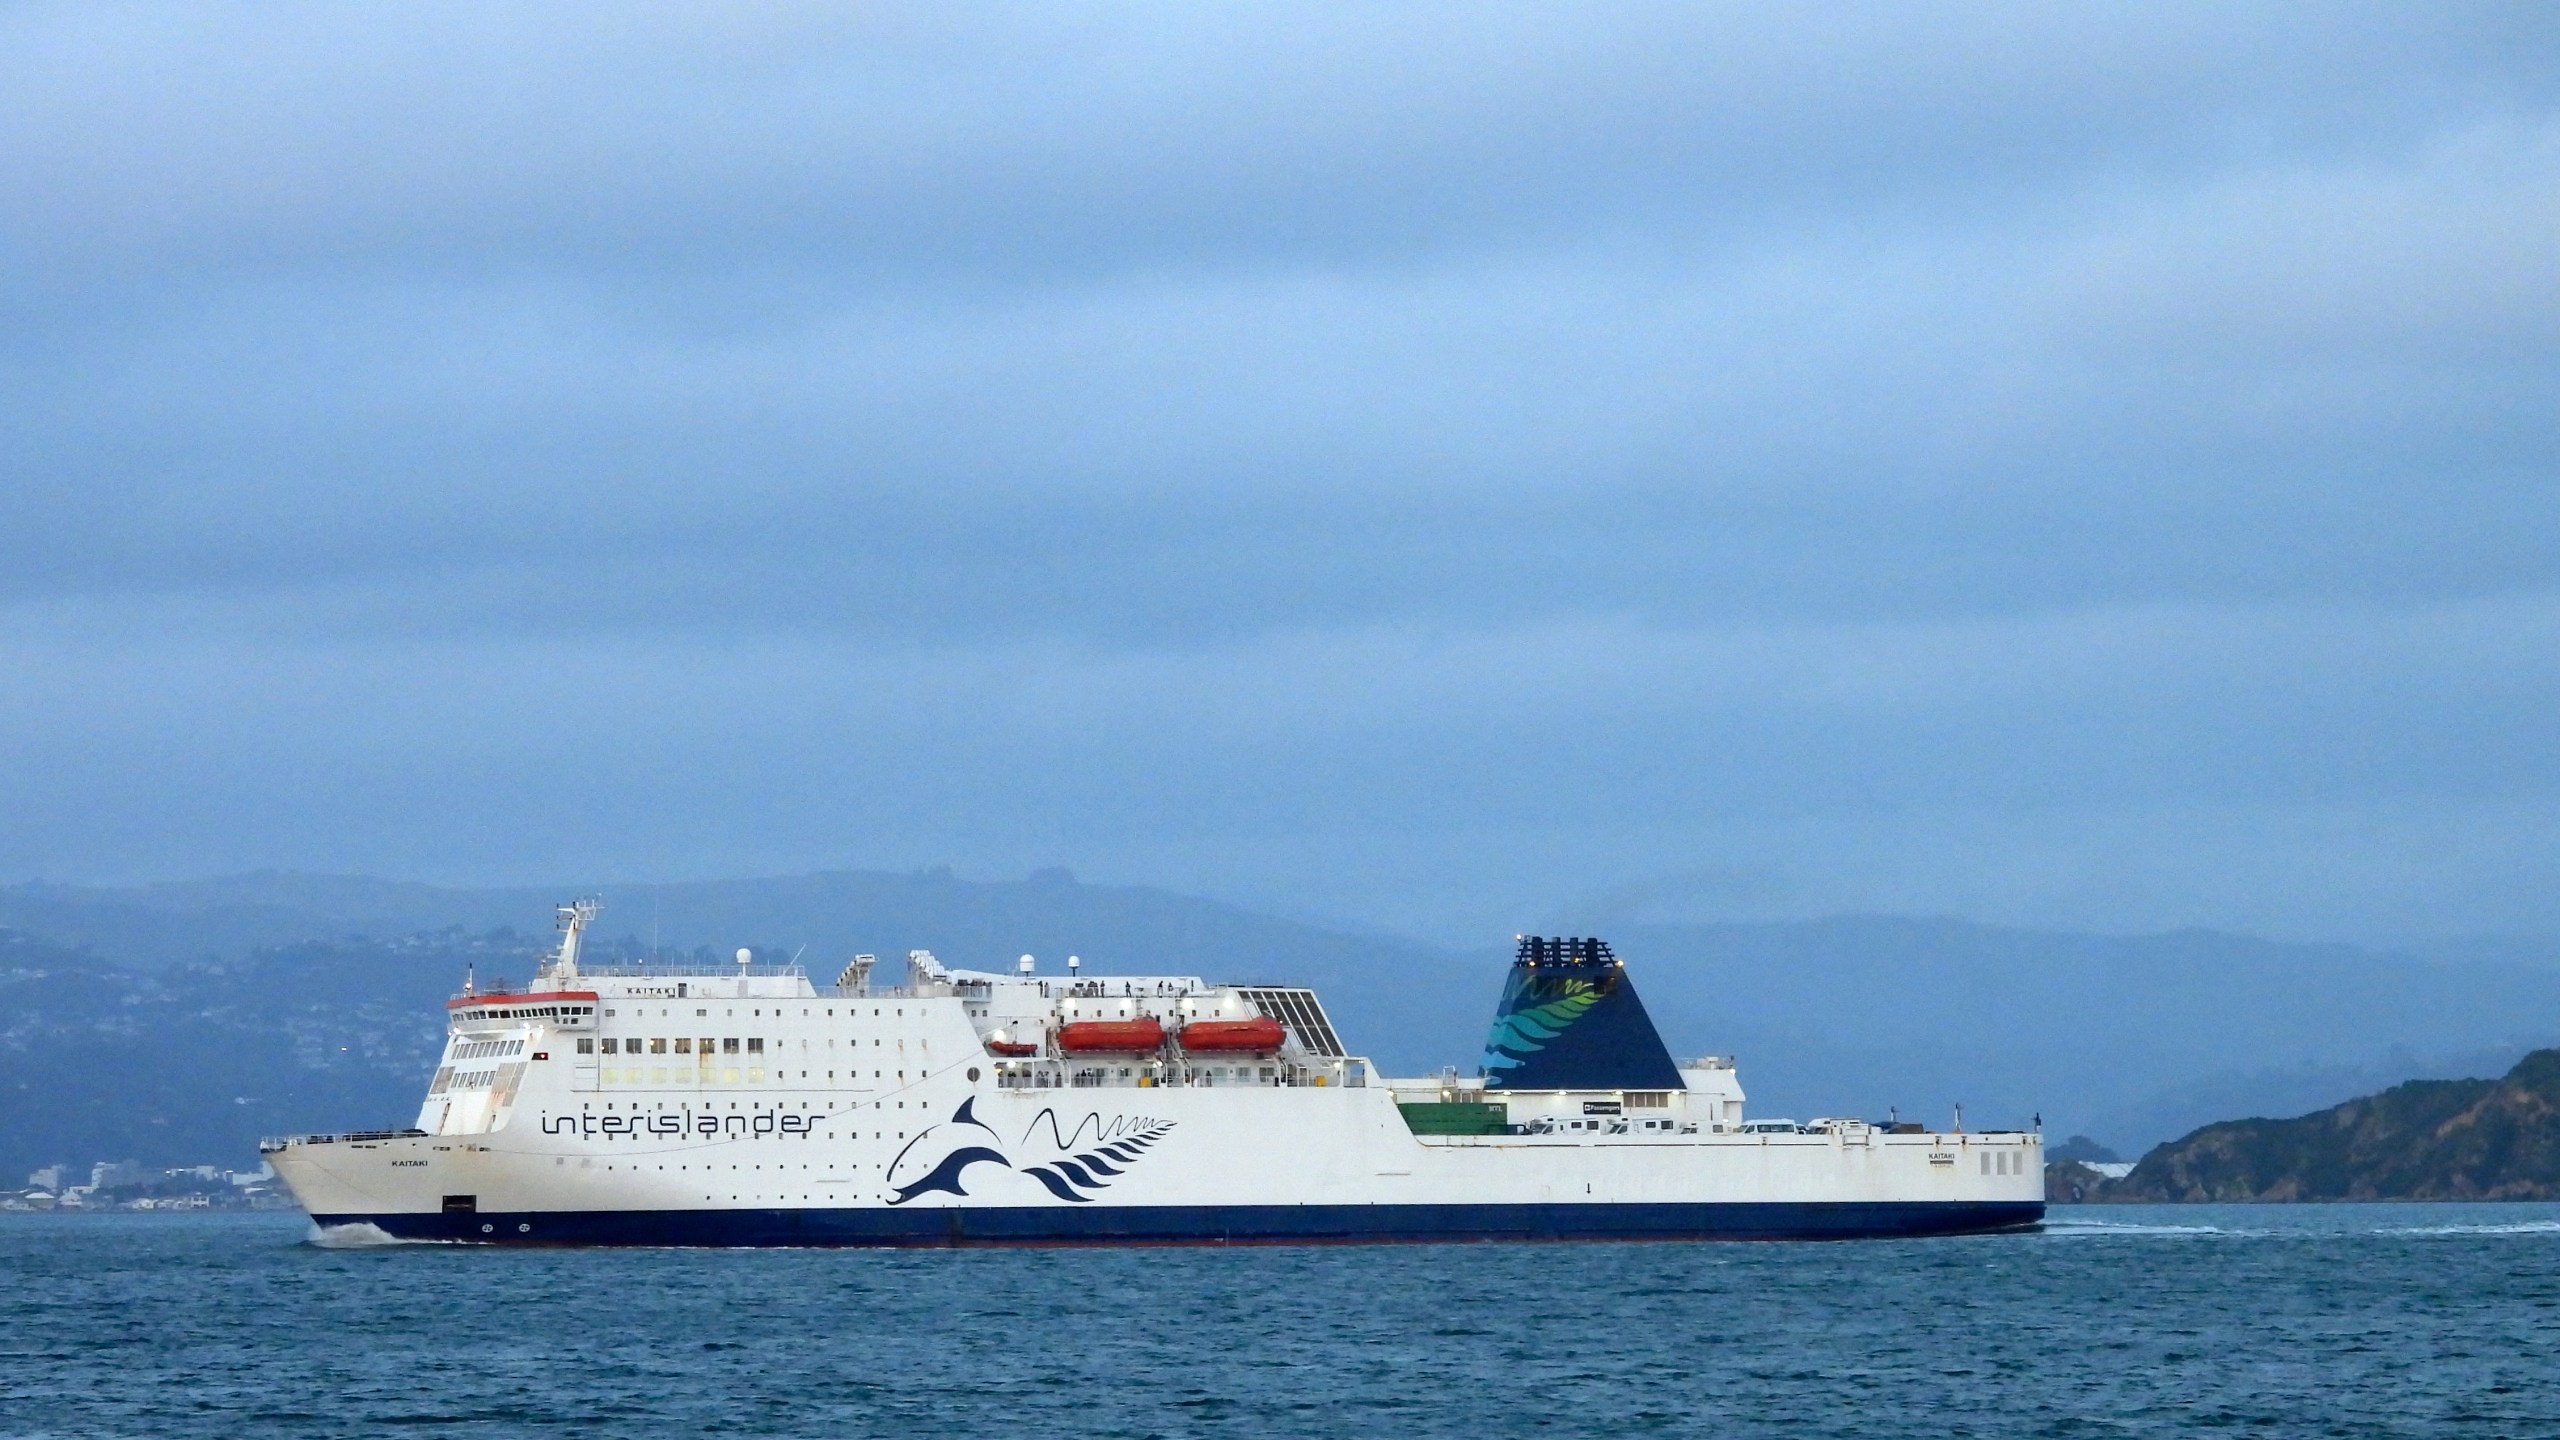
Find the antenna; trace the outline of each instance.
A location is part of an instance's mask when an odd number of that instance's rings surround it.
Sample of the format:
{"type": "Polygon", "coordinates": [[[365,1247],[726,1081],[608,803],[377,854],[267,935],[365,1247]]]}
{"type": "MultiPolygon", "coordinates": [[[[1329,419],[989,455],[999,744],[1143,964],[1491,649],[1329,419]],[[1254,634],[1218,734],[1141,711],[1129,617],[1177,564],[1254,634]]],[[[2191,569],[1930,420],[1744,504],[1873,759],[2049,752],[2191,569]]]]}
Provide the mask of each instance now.
{"type": "Polygon", "coordinates": [[[750,965],[752,961],[752,950],[741,946],[735,953],[735,962],[742,968],[750,965]]]}
{"type": "Polygon", "coordinates": [[[1035,973],[1035,960],[1033,955],[1023,953],[1018,962],[1018,972],[1026,977],[1035,973]]]}
{"type": "Polygon", "coordinates": [[[1079,971],[1081,962],[1080,957],[1071,954],[1066,961],[1071,980],[1075,978],[1079,971]]]}

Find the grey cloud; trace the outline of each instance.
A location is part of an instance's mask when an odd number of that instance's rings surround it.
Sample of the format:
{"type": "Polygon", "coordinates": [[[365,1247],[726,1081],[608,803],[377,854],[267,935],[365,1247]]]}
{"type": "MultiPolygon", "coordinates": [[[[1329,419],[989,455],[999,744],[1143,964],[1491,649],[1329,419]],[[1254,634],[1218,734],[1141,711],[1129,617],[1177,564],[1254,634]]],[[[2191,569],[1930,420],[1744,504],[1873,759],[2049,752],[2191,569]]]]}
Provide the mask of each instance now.
{"type": "Polygon", "coordinates": [[[1639,7],[1612,16],[1486,7],[1031,20],[1015,10],[776,8],[755,24],[722,12],[609,8],[262,11],[40,6],[21,8],[0,131],[15,138],[7,212],[24,251],[77,266],[125,257],[322,263],[385,249],[425,261],[511,256],[729,267],[762,252],[966,275],[1136,264],[1220,265],[1295,253],[1332,261],[1577,232],[1612,214],[1634,227],[1747,224],[1773,205],[1873,213],[1950,185],[1976,205],[1985,183],[2039,190],[2056,179],[2265,152],[2401,144],[2452,105],[2496,111],[2533,100],[2551,79],[2549,18],[2531,8],[2130,7],[2118,9],[1832,7],[1821,12],[1639,7]]]}
{"type": "Polygon", "coordinates": [[[475,879],[871,864],[1047,865],[1460,929],[1591,893],[1670,895],[1707,873],[1723,905],[1930,907],[2071,924],[2222,922],[2321,932],[2550,925],[2554,572],[2560,51],[2542,7],[1427,10],[1105,12],[597,9],[16,7],[0,24],[0,735],[19,762],[0,778],[0,868],[77,877],[286,864],[475,879]]]}
{"type": "MultiPolygon", "coordinates": [[[[2560,695],[2560,613],[2548,604],[2474,603],[2406,616],[2292,611],[2139,612],[2037,621],[1706,631],[1556,625],[1515,632],[1310,634],[1221,650],[1144,655],[1035,646],[948,651],[765,640],[711,649],[682,642],[326,643],[237,650],[134,636],[12,648],[10,668],[50,679],[0,712],[26,762],[5,799],[21,815],[62,815],[55,790],[131,796],[57,832],[25,831],[23,863],[84,846],[139,850],[327,802],[327,832],[371,862],[568,848],[666,863],[654,850],[760,831],[764,845],[915,864],[974,832],[1076,837],[1089,858],[1131,864],[1151,846],[1266,847],[1286,833],[1430,836],[1401,867],[1438,864],[1448,893],[1480,895],[1516,867],[1500,855],[1445,854],[1453,830],[1515,835],[1536,854],[1581,837],[1561,872],[1591,884],[1656,871],[1661,836],[1925,831],[1932,817],[2013,815],[2039,845],[2088,816],[2082,849],[2124,814],[2184,810],[2263,831],[2270,815],[2369,812],[2386,826],[2445,811],[2499,812],[2510,864],[2541,876],[2556,862],[2549,825],[2523,819],[2560,790],[2541,722],[2560,695]]],[[[2141,841],[2115,834],[2130,858],[2186,875],[2210,834],[2141,841]]],[[[2264,921],[2283,898],[2224,896],[2222,918],[2264,921]]],[[[1311,889],[1349,883],[1301,855],[1288,874],[1311,889]]],[[[1755,858],[1793,868],[1808,861],[1799,841],[1755,858]]],[[[2347,847],[2329,863],[2369,871],[2380,857],[2347,847]]],[[[2021,885],[2019,856],[1992,866],[2021,885]]]]}
{"type": "MultiPolygon", "coordinates": [[[[11,584],[21,596],[121,588],[304,588],[325,613],[365,616],[448,591],[456,603],[411,606],[418,624],[766,624],[902,631],[998,627],[1155,637],[1242,625],[1348,622],[1378,613],[1517,615],[1556,607],[1663,615],[2034,608],[2157,598],[2482,593],[2550,583],[2554,511],[2539,502],[2553,447],[2532,309],[2505,307],[2515,338],[2498,357],[2357,359],[2326,329],[2282,355],[2235,353],[2202,322],[2156,318],[2191,296],[2073,265],[2087,239],[2068,235],[2016,282],[1961,244],[1931,251],[1955,277],[1914,297],[1918,265],[1833,254],[1815,277],[1764,267],[1693,275],[1584,262],[1432,276],[1417,285],[1115,292],[1003,313],[826,312],[813,333],[689,343],[537,295],[460,326],[422,302],[343,296],[358,321],[334,326],[311,295],[266,318],[230,312],[107,375],[44,371],[61,392],[18,427],[29,481],[7,501],[11,584]],[[246,375],[224,365],[225,343],[259,357],[246,375]]],[[[2267,349],[2266,311],[2216,314],[2267,349]]],[[[2491,303],[2448,299],[2441,331],[2491,303]]]]}

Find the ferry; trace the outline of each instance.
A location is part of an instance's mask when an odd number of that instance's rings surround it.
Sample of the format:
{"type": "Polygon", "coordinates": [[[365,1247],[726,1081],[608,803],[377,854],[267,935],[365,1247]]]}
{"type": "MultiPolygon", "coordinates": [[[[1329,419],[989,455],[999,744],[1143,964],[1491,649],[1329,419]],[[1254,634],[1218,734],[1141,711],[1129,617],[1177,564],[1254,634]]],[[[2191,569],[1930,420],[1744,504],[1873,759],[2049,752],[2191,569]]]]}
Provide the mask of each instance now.
{"type": "Polygon", "coordinates": [[[2042,1136],[1833,1117],[1804,1123],[1748,1117],[1737,1068],[1722,1056],[1675,1060],[1655,1029],[1623,961],[1599,939],[1520,936],[1478,1074],[1391,1078],[1345,1048],[1314,990],[1166,975],[1043,974],[1029,955],[1011,972],[948,968],[927,950],[909,951],[900,984],[874,985],[875,957],[858,955],[825,987],[793,965],[585,965],[580,952],[596,903],[560,907],[560,940],[529,985],[449,1000],[446,1044],[413,1125],[403,1129],[270,1139],[261,1150],[326,1239],[527,1245],[908,1246],[1777,1239],[1943,1236],[2032,1228],[2044,1217],[2042,1136]]]}

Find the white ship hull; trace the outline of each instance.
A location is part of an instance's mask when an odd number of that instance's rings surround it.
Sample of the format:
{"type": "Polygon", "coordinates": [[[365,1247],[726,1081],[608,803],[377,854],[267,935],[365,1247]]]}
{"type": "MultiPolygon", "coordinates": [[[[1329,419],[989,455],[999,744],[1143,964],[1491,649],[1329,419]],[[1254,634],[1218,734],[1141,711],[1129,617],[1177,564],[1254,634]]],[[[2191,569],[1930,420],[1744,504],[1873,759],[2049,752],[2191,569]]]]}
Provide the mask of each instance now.
{"type": "Polygon", "coordinates": [[[560,977],[551,991],[459,1001],[448,1059],[413,1131],[270,1142],[268,1158],[321,1227],[365,1227],[389,1237],[498,1243],[693,1245],[901,1245],[1849,1237],[1965,1233],[2029,1226],[2043,1215],[2041,1138],[2034,1134],[1897,1133],[1858,1122],[1832,1122],[1813,1133],[1740,1130],[1740,1090],[1728,1065],[1683,1068],[1678,1091],[1489,1092],[1476,1081],[1389,1082],[1293,1032],[1286,1050],[1266,1055],[1067,1055],[1057,1045],[1078,1017],[1251,1013],[1235,992],[1184,979],[1075,982],[949,975],[939,980],[896,995],[824,994],[793,976],[560,977]],[[1431,1134],[1415,1117],[1500,1114],[1496,1133],[1431,1134]],[[1039,1016],[1050,1039],[1036,1058],[991,1053],[996,1036],[1025,1033],[1039,1016]],[[632,1057],[599,1053],[606,1037],[631,1045],[632,1057]],[[698,1053],[669,1053],[676,1032],[698,1053]]]}

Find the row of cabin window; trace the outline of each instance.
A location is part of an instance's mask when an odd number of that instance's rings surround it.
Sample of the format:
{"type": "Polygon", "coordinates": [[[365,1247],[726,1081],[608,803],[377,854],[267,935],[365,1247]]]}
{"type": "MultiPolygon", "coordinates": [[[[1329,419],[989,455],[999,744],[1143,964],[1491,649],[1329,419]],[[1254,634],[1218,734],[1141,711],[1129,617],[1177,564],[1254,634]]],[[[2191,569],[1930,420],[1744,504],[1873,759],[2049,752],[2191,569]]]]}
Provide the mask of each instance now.
{"type": "MultiPolygon", "coordinates": [[[[696,1041],[693,1037],[655,1037],[649,1038],[631,1037],[619,1041],[620,1053],[637,1054],[645,1053],[660,1054],[674,1053],[685,1054],[695,1053],[696,1041]]],[[[736,1037],[721,1038],[701,1037],[698,1043],[701,1054],[724,1053],[741,1054],[741,1040],[736,1037]]],[[[582,1036],[578,1041],[578,1054],[596,1053],[599,1043],[603,1054],[617,1054],[617,1039],[610,1036],[599,1041],[582,1036]]],[[[744,1053],[763,1054],[765,1046],[763,1037],[749,1037],[744,1040],[744,1053]]]]}
{"type": "Polygon", "coordinates": [[[488,1088],[499,1073],[496,1069],[473,1071],[457,1071],[451,1067],[443,1067],[438,1070],[430,1085],[429,1096],[441,1094],[453,1089],[488,1088]]]}
{"type": "MultiPolygon", "coordinates": [[[[875,1005],[870,1012],[871,1018],[880,1018],[886,1013],[900,1018],[905,1014],[902,1006],[887,1012],[875,1005]]],[[[803,1018],[809,1018],[819,1012],[805,1004],[796,1012],[803,1018]]],[[[845,1018],[859,1018],[859,1008],[849,1006],[845,1008],[845,1018]]],[[[709,1017],[709,1008],[702,1007],[695,1010],[696,1017],[709,1017]]],[[[602,1012],[606,1018],[618,1017],[618,1010],[608,1008],[602,1012]]],[[[823,1010],[824,1017],[834,1018],[837,1009],[829,1007],[823,1010]]],[[[786,1012],[780,1007],[775,1007],[775,1018],[782,1018],[786,1012]]],[[[734,1017],[734,1006],[724,1008],[724,1014],[734,1017]]],[[[645,1018],[646,1009],[636,1009],[634,1015],[645,1018]]],[[[752,1010],[753,1016],[762,1017],[761,1007],[752,1010]]],[[[660,1013],[663,1018],[671,1013],[663,1007],[660,1013]]]]}
{"type": "Polygon", "coordinates": [[[451,1059],[464,1060],[523,1053],[524,1043],[521,1039],[509,1040],[464,1042],[456,1048],[451,1059]]]}
{"type": "Polygon", "coordinates": [[[2018,1152],[2000,1151],[1987,1149],[1981,1152],[1981,1173],[1986,1174],[2014,1174],[2023,1173],[2023,1154],[2018,1152]]]}

